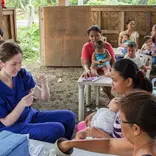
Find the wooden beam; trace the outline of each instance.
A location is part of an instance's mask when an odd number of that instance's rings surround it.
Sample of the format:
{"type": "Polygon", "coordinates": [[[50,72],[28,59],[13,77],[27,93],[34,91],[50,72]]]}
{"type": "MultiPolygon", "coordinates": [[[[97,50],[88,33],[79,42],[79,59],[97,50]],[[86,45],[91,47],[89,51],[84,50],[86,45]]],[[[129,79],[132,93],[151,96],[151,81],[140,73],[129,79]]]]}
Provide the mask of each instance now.
{"type": "Polygon", "coordinates": [[[59,6],[69,6],[69,0],[59,0],[58,3],[59,6]]]}
{"type": "Polygon", "coordinates": [[[3,20],[2,11],[2,7],[0,5],[0,26],[1,28],[3,24],[3,20]]]}
{"type": "Polygon", "coordinates": [[[45,27],[44,14],[45,16],[44,8],[41,8],[40,6],[39,11],[39,21],[40,35],[40,60],[42,65],[45,65],[45,55],[46,51],[45,42],[45,27]]]}
{"type": "Polygon", "coordinates": [[[102,12],[97,12],[97,23],[101,28],[101,16],[102,12]]]}
{"type": "Polygon", "coordinates": [[[121,13],[121,22],[120,31],[123,31],[124,30],[125,18],[125,12],[123,10],[121,13]]]}
{"type": "Polygon", "coordinates": [[[143,11],[143,13],[146,9],[146,11],[155,12],[156,10],[156,6],[155,5],[153,6],[133,6],[127,5],[129,6],[101,6],[103,7],[99,6],[93,7],[92,6],[91,11],[106,11],[104,12],[109,11],[113,12],[120,11],[131,11],[138,12],[143,11]]]}
{"type": "Polygon", "coordinates": [[[120,32],[120,30],[102,30],[102,33],[107,34],[119,34],[120,32]]]}

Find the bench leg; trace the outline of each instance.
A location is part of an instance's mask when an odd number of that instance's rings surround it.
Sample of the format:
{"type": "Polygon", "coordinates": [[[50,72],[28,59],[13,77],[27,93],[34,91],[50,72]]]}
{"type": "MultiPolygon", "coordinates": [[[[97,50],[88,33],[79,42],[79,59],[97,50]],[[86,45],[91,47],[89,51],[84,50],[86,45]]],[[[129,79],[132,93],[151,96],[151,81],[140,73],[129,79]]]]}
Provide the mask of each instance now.
{"type": "Polygon", "coordinates": [[[95,86],[95,91],[96,103],[96,107],[100,106],[99,105],[99,101],[100,93],[100,87],[99,86],[95,86]]]}
{"type": "Polygon", "coordinates": [[[79,114],[78,118],[79,122],[80,121],[84,120],[84,85],[78,85],[79,91],[79,98],[78,102],[79,100],[78,111],[78,116],[79,114]]]}
{"type": "Polygon", "coordinates": [[[86,91],[86,104],[87,106],[91,104],[91,86],[90,85],[86,85],[85,87],[86,91]]]}

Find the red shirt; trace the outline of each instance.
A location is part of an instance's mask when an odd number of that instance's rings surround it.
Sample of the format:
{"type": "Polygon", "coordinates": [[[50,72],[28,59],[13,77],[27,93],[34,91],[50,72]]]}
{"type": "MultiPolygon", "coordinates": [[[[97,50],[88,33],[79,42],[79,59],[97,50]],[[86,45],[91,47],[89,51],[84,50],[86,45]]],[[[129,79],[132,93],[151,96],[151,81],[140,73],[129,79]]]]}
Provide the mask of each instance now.
{"type": "Polygon", "coordinates": [[[1,4],[2,8],[5,8],[5,4],[4,0],[1,0],[1,4]]]}
{"type": "MultiPolygon", "coordinates": [[[[85,43],[82,49],[81,58],[85,60],[88,59],[91,61],[92,57],[93,52],[94,54],[95,49],[93,44],[91,43],[93,42],[89,42],[85,43]]],[[[110,54],[112,58],[115,58],[114,51],[111,45],[112,44],[107,43],[109,42],[104,42],[106,48],[110,54]]]]}

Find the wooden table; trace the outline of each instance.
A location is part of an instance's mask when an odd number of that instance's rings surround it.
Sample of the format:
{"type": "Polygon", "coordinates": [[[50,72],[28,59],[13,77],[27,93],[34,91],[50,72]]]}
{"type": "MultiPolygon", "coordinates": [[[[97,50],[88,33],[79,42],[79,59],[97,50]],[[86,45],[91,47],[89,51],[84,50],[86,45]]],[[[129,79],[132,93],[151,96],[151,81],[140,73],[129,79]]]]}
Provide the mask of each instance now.
{"type": "Polygon", "coordinates": [[[99,98],[99,86],[111,86],[112,79],[108,77],[102,76],[100,76],[99,79],[93,82],[94,81],[83,81],[81,76],[78,81],[77,80],[79,90],[79,94],[78,107],[78,120],[80,121],[84,120],[84,91],[85,85],[88,86],[87,94],[86,98],[87,96],[87,102],[86,102],[87,104],[90,103],[90,93],[91,95],[90,89],[91,91],[90,86],[95,86],[95,93],[96,99],[96,103],[98,106],[99,98]]]}
{"type": "MultiPolygon", "coordinates": [[[[43,148],[41,152],[38,156],[56,156],[54,152],[51,152],[51,154],[50,154],[50,150],[55,151],[53,150],[54,146],[54,145],[50,143],[40,141],[29,139],[29,144],[33,144],[34,146],[43,145],[43,148]]],[[[115,155],[103,154],[91,152],[86,151],[74,148],[74,151],[71,156],[113,156],[115,155]]]]}

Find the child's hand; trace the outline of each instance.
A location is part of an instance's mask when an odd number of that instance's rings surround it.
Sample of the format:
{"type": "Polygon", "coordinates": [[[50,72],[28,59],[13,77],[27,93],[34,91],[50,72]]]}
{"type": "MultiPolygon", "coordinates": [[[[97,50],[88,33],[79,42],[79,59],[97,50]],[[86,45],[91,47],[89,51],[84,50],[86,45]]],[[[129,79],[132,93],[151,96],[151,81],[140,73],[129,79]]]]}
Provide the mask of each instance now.
{"type": "Polygon", "coordinates": [[[47,84],[48,83],[48,79],[47,76],[43,75],[39,76],[36,78],[37,82],[38,85],[47,84]]]}
{"type": "Polygon", "coordinates": [[[86,136],[90,137],[90,136],[94,138],[100,138],[101,134],[102,132],[103,134],[103,131],[95,127],[89,127],[85,129],[86,135],[86,136]]]}
{"type": "Polygon", "coordinates": [[[92,117],[96,114],[94,113],[96,112],[92,113],[86,117],[85,122],[87,126],[90,126],[92,117]]]}

